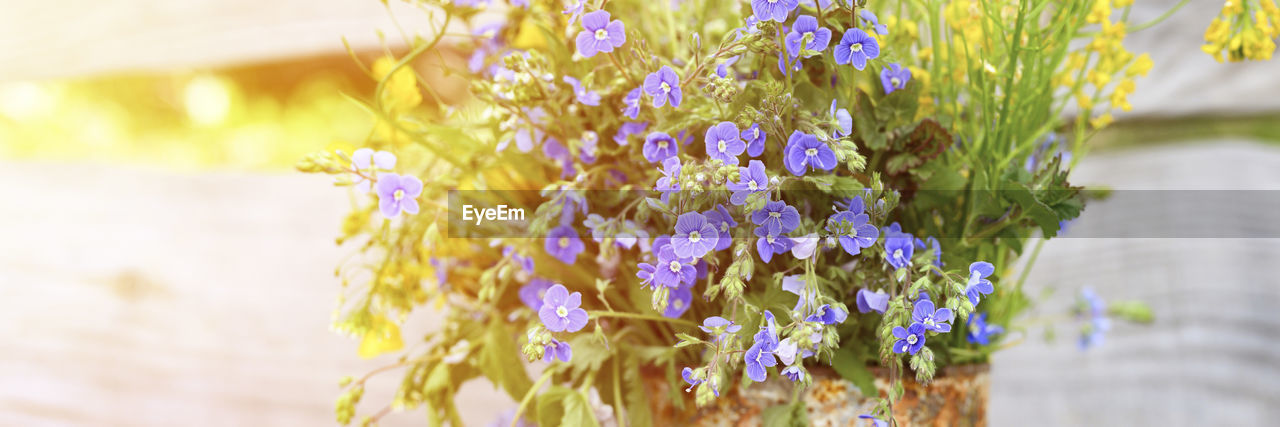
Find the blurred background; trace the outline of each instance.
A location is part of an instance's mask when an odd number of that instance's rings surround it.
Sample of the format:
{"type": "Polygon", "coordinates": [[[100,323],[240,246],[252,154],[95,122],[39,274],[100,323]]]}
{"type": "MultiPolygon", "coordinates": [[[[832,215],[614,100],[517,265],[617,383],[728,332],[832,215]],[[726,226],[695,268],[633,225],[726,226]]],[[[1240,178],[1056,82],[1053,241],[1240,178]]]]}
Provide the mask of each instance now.
{"type": "MultiPolygon", "coordinates": [[[[433,34],[429,16],[410,5],[369,0],[157,0],[4,2],[0,2],[0,311],[0,425],[332,425],[338,379],[386,366],[394,356],[365,361],[356,356],[357,341],[328,330],[339,286],[332,268],[355,250],[334,245],[349,198],[323,178],[293,173],[290,166],[308,151],[357,148],[372,126],[371,117],[346,97],[368,97],[374,82],[350,57],[367,62],[405,46],[400,33],[433,34]]],[[[1028,283],[1044,295],[1039,315],[1067,311],[1081,287],[1090,286],[1105,299],[1147,301],[1157,316],[1151,326],[1116,325],[1102,347],[1079,351],[1071,322],[1030,328],[994,359],[989,417],[993,425],[1264,425],[1280,417],[1280,275],[1272,268],[1280,258],[1280,239],[1070,238],[1171,214],[1157,206],[1132,215],[1083,215],[1065,237],[1046,243],[1028,283]]],[[[1218,64],[1197,48],[1222,2],[1194,1],[1161,25],[1131,34],[1125,44],[1131,51],[1151,53],[1156,65],[1131,98],[1134,109],[1093,140],[1092,150],[1073,173],[1073,183],[1127,190],[1280,190],[1280,62],[1218,64]]],[[[1280,206],[1219,206],[1221,215],[1170,222],[1170,227],[1217,227],[1280,234],[1280,206]]],[[[468,424],[486,424],[515,403],[487,383],[475,382],[457,397],[468,424]]],[[[462,86],[433,71],[430,61],[465,59],[448,53],[415,66],[444,96],[458,99],[462,86]]],[[[389,376],[369,381],[365,402],[388,402],[399,381],[389,376]]],[[[1139,1],[1131,16],[1137,23],[1156,18],[1177,1],[1139,1]]],[[[420,311],[407,323],[406,336],[432,327],[436,314],[420,311]]],[[[387,415],[385,424],[412,425],[426,422],[420,412],[387,415]]],[[[1104,200],[1090,208],[1106,212],[1104,200]]]]}

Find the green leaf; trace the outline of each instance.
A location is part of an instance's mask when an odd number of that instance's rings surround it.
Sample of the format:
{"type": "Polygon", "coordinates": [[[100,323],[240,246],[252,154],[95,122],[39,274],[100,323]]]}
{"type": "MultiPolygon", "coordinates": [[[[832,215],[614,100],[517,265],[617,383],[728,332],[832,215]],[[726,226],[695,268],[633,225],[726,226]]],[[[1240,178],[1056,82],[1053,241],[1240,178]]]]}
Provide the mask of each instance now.
{"type": "Polygon", "coordinates": [[[450,378],[448,365],[443,363],[436,363],[430,370],[424,385],[423,390],[425,394],[429,394],[438,393],[446,391],[450,384],[450,378]]]}
{"type": "Polygon", "coordinates": [[[571,375],[577,377],[589,371],[598,370],[603,363],[610,357],[611,353],[601,345],[590,334],[578,334],[569,340],[570,345],[573,350],[573,356],[571,362],[569,362],[571,375]]]}
{"type": "Polygon", "coordinates": [[[565,416],[565,411],[563,402],[570,394],[577,394],[572,390],[562,386],[551,386],[544,392],[536,396],[537,421],[539,425],[546,426],[551,426],[560,425],[565,416]]]}
{"type": "Polygon", "coordinates": [[[1029,188],[1020,184],[1015,184],[1001,193],[1005,195],[1017,204],[1041,228],[1045,237],[1055,237],[1059,229],[1059,217],[1054,211],[1044,204],[1039,201],[1029,188]]]}
{"type": "Polygon", "coordinates": [[[569,426],[597,426],[599,425],[587,401],[587,398],[580,392],[575,392],[565,395],[563,401],[563,416],[558,425],[569,426]]]}
{"type": "Polygon", "coordinates": [[[649,402],[649,396],[643,381],[640,377],[640,359],[627,352],[623,357],[623,370],[622,375],[625,381],[629,386],[625,387],[626,393],[625,398],[629,425],[636,426],[652,426],[653,422],[649,402]]]}
{"type": "Polygon", "coordinates": [[[866,358],[862,351],[854,346],[841,346],[834,354],[832,360],[832,366],[840,376],[857,386],[864,396],[879,396],[874,384],[875,377],[866,366],[866,358]]]}
{"type": "Polygon", "coordinates": [[[524,369],[524,364],[519,356],[520,352],[516,345],[515,336],[504,322],[500,320],[495,320],[489,324],[484,337],[484,346],[479,353],[479,368],[496,386],[500,386],[514,399],[518,401],[526,394],[532,383],[524,369]]]}
{"type": "Polygon", "coordinates": [[[792,403],[786,403],[769,407],[764,410],[761,415],[761,425],[769,427],[804,427],[809,425],[805,403],[802,399],[792,403]]]}

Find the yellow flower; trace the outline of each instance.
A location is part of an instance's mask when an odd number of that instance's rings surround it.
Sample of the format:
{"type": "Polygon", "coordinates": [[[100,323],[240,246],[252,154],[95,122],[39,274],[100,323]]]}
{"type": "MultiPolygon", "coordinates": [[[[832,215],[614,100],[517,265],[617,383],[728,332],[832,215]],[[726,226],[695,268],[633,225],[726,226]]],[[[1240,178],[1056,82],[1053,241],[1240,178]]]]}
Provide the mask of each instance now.
{"type": "Polygon", "coordinates": [[[1204,36],[1207,43],[1219,45],[1225,45],[1229,36],[1229,24],[1225,21],[1215,18],[1206,30],[1204,36]]]}
{"type": "Polygon", "coordinates": [[[1095,129],[1100,129],[1107,126],[1112,123],[1114,119],[1111,113],[1108,112],[1101,115],[1090,120],[1090,125],[1095,129]]]}
{"type": "Polygon", "coordinates": [[[1110,102],[1113,108],[1118,108],[1124,111],[1132,111],[1132,106],[1127,100],[1127,95],[1131,94],[1136,88],[1134,81],[1130,79],[1126,79],[1117,84],[1110,98],[1110,102]]]}
{"type": "Polygon", "coordinates": [[[1111,78],[1110,74],[1109,74],[1095,70],[1089,72],[1087,78],[1089,82],[1093,84],[1097,88],[1101,88],[1106,86],[1110,82],[1111,78]]]}
{"type": "Polygon", "coordinates": [[[1221,13],[1223,16],[1232,17],[1239,15],[1244,12],[1243,0],[1229,0],[1225,2],[1221,13]]]}
{"type": "Polygon", "coordinates": [[[1115,0],[1114,5],[1117,8],[1121,8],[1130,6],[1133,2],[1133,0],[1115,0]]]}
{"type": "Polygon", "coordinates": [[[1081,110],[1091,110],[1093,106],[1093,101],[1090,97],[1086,95],[1081,91],[1077,91],[1075,95],[1078,104],[1081,110]]]}
{"type": "Polygon", "coordinates": [[[1134,60],[1128,67],[1126,72],[1126,76],[1131,78],[1137,76],[1141,76],[1146,77],[1153,66],[1153,62],[1151,59],[1149,54],[1143,53],[1134,60]]]}
{"type": "Polygon", "coordinates": [[[1089,14],[1087,15],[1086,20],[1089,23],[1095,24],[1107,22],[1112,12],[1111,5],[1109,0],[1095,0],[1089,14]]]}
{"type": "Polygon", "coordinates": [[[920,49],[917,53],[917,57],[922,63],[925,62],[931,61],[933,56],[933,47],[925,47],[920,49]]]}
{"type": "Polygon", "coordinates": [[[391,321],[385,317],[379,315],[373,318],[369,330],[364,336],[358,349],[358,355],[363,358],[372,358],[387,353],[400,350],[404,346],[398,325],[391,321]]]}

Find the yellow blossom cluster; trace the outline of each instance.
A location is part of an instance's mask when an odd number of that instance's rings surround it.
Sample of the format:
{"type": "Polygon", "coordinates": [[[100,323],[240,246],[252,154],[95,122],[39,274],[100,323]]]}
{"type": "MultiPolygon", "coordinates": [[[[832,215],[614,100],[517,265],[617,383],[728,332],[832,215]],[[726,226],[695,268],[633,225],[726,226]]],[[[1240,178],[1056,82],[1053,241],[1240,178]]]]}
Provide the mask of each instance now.
{"type": "Polygon", "coordinates": [[[1220,13],[1210,24],[1204,33],[1205,43],[1202,47],[1203,51],[1211,55],[1219,62],[1226,60],[1234,62],[1246,60],[1270,60],[1276,48],[1275,39],[1280,37],[1280,9],[1273,0],[1227,0],[1220,13]]]}
{"type": "Polygon", "coordinates": [[[1095,0],[1085,18],[1086,24],[1097,24],[1098,30],[1084,51],[1070,53],[1063,68],[1053,76],[1053,85],[1070,90],[1082,112],[1089,112],[1099,103],[1105,101],[1110,105],[1102,114],[1089,120],[1090,127],[1099,128],[1110,124],[1113,118],[1109,110],[1131,111],[1132,107],[1127,97],[1136,90],[1135,77],[1146,76],[1154,64],[1148,54],[1135,55],[1122,45],[1129,30],[1124,21],[1111,21],[1116,9],[1129,7],[1133,0],[1095,0]]]}

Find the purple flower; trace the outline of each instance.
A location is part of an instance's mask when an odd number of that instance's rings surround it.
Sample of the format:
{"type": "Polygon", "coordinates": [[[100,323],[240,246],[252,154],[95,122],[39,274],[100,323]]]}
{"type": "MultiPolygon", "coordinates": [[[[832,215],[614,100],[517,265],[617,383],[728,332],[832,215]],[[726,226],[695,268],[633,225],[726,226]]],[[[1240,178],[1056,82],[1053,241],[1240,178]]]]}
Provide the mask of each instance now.
{"type": "Polygon", "coordinates": [[[393,173],[384,173],[379,176],[376,186],[376,190],[379,197],[379,205],[380,211],[386,218],[395,218],[401,211],[410,214],[415,214],[419,212],[419,205],[416,199],[422,192],[423,182],[416,177],[408,175],[403,176],[393,173]]]}
{"type": "Polygon", "coordinates": [[[669,294],[667,306],[666,310],[663,312],[663,316],[670,318],[680,318],[691,306],[693,297],[692,292],[692,286],[682,286],[672,290],[669,294]]]}
{"type": "Polygon", "coordinates": [[[534,278],[527,284],[520,288],[518,295],[522,302],[536,312],[540,310],[547,290],[551,288],[553,283],[547,280],[539,278],[534,278]]]}
{"type": "Polygon", "coordinates": [[[547,290],[542,305],[539,310],[539,316],[543,324],[552,332],[575,332],[584,328],[588,320],[588,315],[586,311],[580,308],[581,302],[581,292],[569,293],[563,285],[557,284],[547,290]]]}
{"type": "Polygon", "coordinates": [[[547,363],[551,363],[558,359],[562,362],[569,362],[572,356],[572,351],[570,346],[567,342],[563,342],[553,339],[547,346],[546,344],[543,361],[547,363]]]}
{"type": "Polygon", "coordinates": [[[779,342],[777,332],[776,320],[773,314],[769,311],[765,310],[762,316],[766,323],[761,326],[759,331],[753,337],[755,342],[764,344],[762,348],[768,352],[772,352],[778,348],[779,342]]]}
{"type": "Polygon", "coordinates": [[[720,78],[726,78],[729,73],[729,67],[731,67],[740,59],[740,55],[736,55],[725,60],[718,65],[717,64],[716,73],[720,78]]]}
{"type": "Polygon", "coordinates": [[[767,230],[769,235],[780,235],[788,233],[794,230],[798,227],[800,219],[796,208],[788,205],[782,201],[772,201],[766,203],[762,209],[752,212],[751,219],[753,223],[767,230]]]}
{"type": "Polygon", "coordinates": [[[695,377],[695,372],[689,367],[684,367],[682,370],[682,377],[687,384],[691,385],[684,391],[688,392],[691,391],[693,387],[705,381],[699,377],[695,377]]]}
{"type": "Polygon", "coordinates": [[[835,325],[843,322],[847,317],[847,312],[839,308],[833,307],[829,304],[825,304],[817,308],[816,312],[805,318],[805,322],[818,322],[827,325],[835,325]]]}
{"type": "Polygon", "coordinates": [[[856,304],[860,313],[867,313],[873,311],[883,313],[886,311],[889,297],[883,290],[872,292],[866,289],[860,289],[856,295],[856,304]]]}
{"type": "Polygon", "coordinates": [[[896,269],[909,267],[914,250],[912,239],[910,235],[901,233],[894,235],[886,234],[885,246],[886,254],[886,261],[896,269]]]}
{"type": "Polygon", "coordinates": [[[591,57],[600,52],[609,53],[626,42],[625,25],[619,20],[610,20],[610,12],[599,10],[582,15],[582,25],[584,30],[577,35],[576,42],[578,53],[585,57],[591,57]]]}
{"type": "Polygon", "coordinates": [[[720,251],[727,249],[732,245],[733,239],[729,230],[738,225],[726,208],[722,205],[717,204],[714,209],[703,212],[707,222],[716,228],[718,233],[718,239],[714,251],[720,251]]]}
{"type": "Polygon", "coordinates": [[[881,70],[880,79],[886,95],[890,94],[896,90],[905,88],[906,83],[911,79],[911,71],[906,68],[902,68],[898,63],[893,63],[881,70]]]}
{"type": "Polygon", "coordinates": [[[680,106],[682,98],[682,91],[680,84],[678,75],[668,66],[664,66],[657,71],[647,75],[644,81],[643,86],[644,92],[653,98],[653,104],[654,108],[661,107],[669,102],[673,108],[680,106]]]}
{"type": "Polygon", "coordinates": [[[571,26],[575,24],[576,20],[583,16],[586,0],[577,0],[566,5],[565,9],[563,10],[562,14],[570,15],[567,25],[571,26]]]}
{"type": "Polygon", "coordinates": [[[663,176],[658,179],[655,186],[655,190],[663,193],[662,201],[666,202],[668,195],[679,190],[679,180],[681,168],[681,164],[678,157],[670,157],[662,161],[662,172],[663,176]]]}
{"type": "Polygon", "coordinates": [[[837,160],[834,151],[824,143],[820,142],[816,136],[798,131],[793,131],[788,140],[785,150],[784,163],[789,172],[796,176],[804,176],[808,169],[813,168],[831,170],[836,166],[837,160]]]}
{"type": "Polygon", "coordinates": [[[899,339],[893,345],[893,353],[899,353],[908,352],[913,355],[917,353],[925,344],[925,327],[918,323],[913,323],[906,330],[900,326],[895,326],[892,331],[892,334],[899,339]]]}
{"type": "Polygon", "coordinates": [[[867,419],[871,422],[873,427],[890,427],[888,422],[875,417],[869,414],[862,414],[858,416],[861,419],[867,419]]]}
{"type": "Polygon", "coordinates": [[[780,373],[783,376],[794,382],[799,381],[802,376],[802,372],[799,366],[792,365],[782,370],[780,373]]]}
{"type": "Polygon", "coordinates": [[[646,137],[642,152],[646,160],[655,163],[677,155],[678,153],[678,145],[675,140],[669,134],[662,132],[653,132],[646,137]]]}
{"type": "Polygon", "coordinates": [[[919,323],[927,330],[943,333],[949,332],[951,329],[950,321],[953,315],[952,310],[945,308],[935,309],[934,303],[930,300],[926,299],[920,299],[915,302],[912,317],[913,322],[919,323]]]}
{"type": "Polygon", "coordinates": [[[697,272],[696,267],[692,265],[692,259],[677,256],[671,245],[665,245],[659,250],[657,262],[654,266],[653,281],[655,285],[670,288],[678,288],[684,285],[692,285],[696,279],[697,272]]]}
{"type": "MultiPolygon", "coordinates": [[[[383,151],[377,151],[367,148],[362,148],[354,151],[351,157],[353,170],[361,171],[370,170],[372,165],[378,169],[387,170],[393,170],[397,160],[395,155],[389,152],[383,151]]],[[[372,184],[369,180],[363,177],[359,177],[355,184],[356,189],[362,193],[367,193],[371,190],[372,184]]]]}
{"type": "Polygon", "coordinates": [[[786,56],[782,51],[778,51],[778,70],[785,76],[789,76],[792,71],[799,71],[803,69],[803,62],[795,58],[786,56]],[[789,61],[792,67],[789,72],[787,67],[789,61]]]}
{"type": "Polygon", "coordinates": [[[746,142],[747,148],[747,154],[751,157],[758,157],[764,152],[766,141],[766,134],[757,123],[753,123],[750,127],[742,131],[740,135],[741,139],[746,142]]]}
{"type": "Polygon", "coordinates": [[[992,293],[994,289],[992,282],[986,278],[994,273],[994,267],[991,263],[980,261],[971,264],[969,270],[969,276],[964,293],[975,307],[980,300],[980,296],[992,293]]]}
{"type": "Polygon", "coordinates": [[[878,239],[879,231],[875,226],[868,224],[869,216],[864,213],[855,213],[851,211],[841,211],[829,217],[826,228],[828,232],[838,236],[839,245],[850,255],[858,255],[862,248],[871,247],[878,239]]]}
{"type": "Polygon", "coordinates": [[[941,268],[943,265],[941,258],[940,242],[934,237],[930,236],[923,240],[916,238],[915,240],[915,244],[917,248],[922,250],[931,248],[935,258],[933,262],[934,266],[941,268]]]}
{"type": "Polygon", "coordinates": [[[766,367],[772,367],[776,365],[777,361],[774,355],[770,352],[764,349],[765,342],[757,341],[744,353],[745,370],[748,377],[757,382],[763,382],[767,377],[766,367]]]}
{"type": "Polygon", "coordinates": [[[873,26],[873,30],[880,35],[888,35],[887,27],[879,23],[876,15],[868,9],[863,9],[859,12],[859,16],[873,26]]]}
{"type": "Polygon", "coordinates": [[[743,205],[749,195],[767,191],[769,182],[769,178],[766,173],[766,169],[762,161],[756,160],[750,160],[748,166],[739,168],[740,181],[726,183],[726,187],[733,192],[730,198],[731,204],[736,205],[743,205]]]}
{"type": "Polygon", "coordinates": [[[648,128],[648,122],[626,122],[621,125],[613,138],[615,142],[620,146],[625,146],[629,144],[629,137],[634,134],[642,133],[648,128]]]}
{"type": "Polygon", "coordinates": [[[574,264],[579,253],[585,251],[585,245],[576,232],[571,226],[565,225],[560,225],[550,231],[544,245],[546,251],[554,257],[567,264],[574,264]]]}
{"type": "Polygon", "coordinates": [[[773,233],[769,233],[766,227],[758,227],[753,231],[759,238],[756,245],[757,251],[761,258],[765,263],[769,263],[774,254],[778,254],[785,253],[792,248],[793,243],[790,238],[773,233]]]}
{"type": "Polygon", "coordinates": [[[568,76],[564,76],[563,81],[571,85],[573,89],[573,92],[578,102],[590,106],[598,106],[601,99],[601,97],[597,92],[588,90],[582,85],[578,79],[568,76]]]}
{"type": "Polygon", "coordinates": [[[636,119],[640,110],[640,101],[642,93],[642,88],[638,87],[629,92],[623,99],[624,104],[623,115],[631,119],[636,119]]]}
{"type": "Polygon", "coordinates": [[[655,269],[655,265],[647,263],[640,263],[637,265],[638,269],[636,276],[641,279],[640,285],[643,287],[648,288],[650,284],[654,282],[655,269]]]}
{"type": "Polygon", "coordinates": [[[760,22],[771,20],[781,23],[785,22],[790,12],[798,7],[799,0],[751,0],[751,5],[754,17],[760,22]]]}
{"type": "Polygon", "coordinates": [[[718,160],[727,165],[736,165],[740,162],[737,157],[745,151],[746,145],[740,138],[737,126],[731,122],[725,121],[708,128],[705,137],[705,150],[710,159],[718,160]]]}
{"type": "Polygon", "coordinates": [[[1077,308],[1077,316],[1086,317],[1086,323],[1081,331],[1079,346],[1081,350],[1103,345],[1105,334],[1111,327],[1110,319],[1106,317],[1106,301],[1101,298],[1090,287],[1084,287],[1080,293],[1080,302],[1077,308]]]}
{"type": "Polygon", "coordinates": [[[1003,328],[997,325],[991,325],[986,322],[986,313],[970,313],[967,323],[968,327],[967,338],[968,342],[982,345],[988,345],[992,336],[999,334],[1003,332],[1003,328]]]}
{"type": "Polygon", "coordinates": [[[852,126],[852,118],[848,110],[843,108],[837,108],[837,102],[833,98],[830,108],[830,114],[837,124],[837,128],[832,133],[835,138],[840,138],[851,135],[853,129],[852,126]]]}
{"type": "Polygon", "coordinates": [[[858,70],[863,70],[868,59],[873,59],[879,56],[880,48],[877,41],[862,30],[857,28],[853,28],[846,31],[834,51],[836,64],[851,64],[858,70]]]}
{"type": "Polygon", "coordinates": [[[824,27],[819,26],[817,19],[808,15],[802,15],[797,17],[790,31],[786,36],[784,44],[788,55],[793,58],[800,56],[805,51],[823,51],[828,47],[831,37],[831,31],[824,27]]]}
{"type": "Polygon", "coordinates": [[[719,235],[715,225],[708,223],[705,216],[697,212],[688,212],[678,216],[674,233],[671,238],[671,245],[676,255],[682,258],[700,258],[717,246],[719,235]]]}
{"type": "Polygon", "coordinates": [[[729,334],[736,333],[741,329],[741,325],[736,325],[733,322],[718,316],[713,316],[705,319],[703,323],[699,328],[703,331],[713,336],[715,341],[719,341],[729,334]]]}

